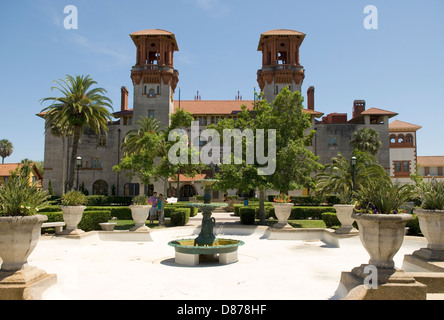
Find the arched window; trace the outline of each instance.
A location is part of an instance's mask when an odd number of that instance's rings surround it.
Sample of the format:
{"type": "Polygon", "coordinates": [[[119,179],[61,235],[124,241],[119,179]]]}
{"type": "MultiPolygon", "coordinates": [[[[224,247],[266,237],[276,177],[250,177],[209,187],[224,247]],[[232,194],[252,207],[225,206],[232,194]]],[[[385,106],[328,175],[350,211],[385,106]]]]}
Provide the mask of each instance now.
{"type": "Polygon", "coordinates": [[[107,196],[108,194],[108,185],[106,181],[102,180],[97,180],[93,185],[93,195],[103,195],[107,196]]]}
{"type": "Polygon", "coordinates": [[[413,146],[413,135],[409,134],[407,134],[405,140],[405,144],[408,146],[413,146]]]}
{"type": "Polygon", "coordinates": [[[405,140],[404,137],[403,133],[402,135],[401,133],[399,136],[398,134],[398,138],[397,140],[398,144],[403,144],[405,140]]]}
{"type": "Polygon", "coordinates": [[[390,134],[390,144],[396,144],[397,140],[397,139],[396,135],[392,134],[391,136],[390,134]]]}

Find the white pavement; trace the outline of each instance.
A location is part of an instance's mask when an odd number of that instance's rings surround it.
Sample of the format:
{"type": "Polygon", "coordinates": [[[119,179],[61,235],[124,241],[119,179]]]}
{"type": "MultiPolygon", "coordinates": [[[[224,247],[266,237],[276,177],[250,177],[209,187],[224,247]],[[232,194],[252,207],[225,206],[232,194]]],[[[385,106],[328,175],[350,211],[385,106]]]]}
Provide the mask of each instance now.
{"type": "MultiPolygon", "coordinates": [[[[81,240],[43,236],[29,259],[29,264],[57,275],[57,284],[46,290],[43,296],[43,300],[106,300],[110,299],[129,300],[316,300],[333,299],[340,280],[342,271],[350,271],[355,267],[368,262],[369,257],[357,236],[339,240],[340,248],[316,239],[308,240],[267,240],[267,228],[256,226],[247,227],[239,225],[238,218],[226,213],[214,213],[217,223],[215,231],[218,237],[242,240],[246,245],[239,247],[239,262],[227,265],[203,264],[193,267],[178,266],[174,261],[174,248],[168,246],[168,242],[175,239],[197,237],[201,215],[192,218],[187,226],[173,228],[152,230],[150,234],[153,241],[106,241],[95,232],[81,240]]],[[[426,239],[415,237],[406,237],[403,246],[395,257],[396,266],[401,268],[404,255],[426,246],[426,239]]]]}

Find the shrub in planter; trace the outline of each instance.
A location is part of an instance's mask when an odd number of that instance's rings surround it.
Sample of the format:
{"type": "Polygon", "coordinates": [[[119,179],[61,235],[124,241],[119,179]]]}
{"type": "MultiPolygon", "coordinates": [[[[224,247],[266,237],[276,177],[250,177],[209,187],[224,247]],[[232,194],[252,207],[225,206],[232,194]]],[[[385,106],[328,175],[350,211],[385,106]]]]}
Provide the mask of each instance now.
{"type": "Polygon", "coordinates": [[[174,208],[174,210],[170,213],[170,217],[171,223],[175,226],[184,226],[188,223],[190,216],[190,212],[191,212],[190,208],[174,208]]]}
{"type": "Polygon", "coordinates": [[[322,220],[323,220],[327,227],[327,228],[331,228],[336,226],[340,226],[341,224],[338,218],[337,217],[336,213],[330,212],[325,212],[320,216],[322,216],[322,220]]]}
{"type": "Polygon", "coordinates": [[[0,257],[3,261],[1,268],[2,271],[17,271],[28,267],[27,259],[34,249],[37,244],[40,234],[40,229],[43,222],[47,220],[47,216],[38,215],[39,210],[47,205],[48,195],[43,191],[38,189],[34,184],[30,186],[28,177],[20,177],[18,171],[13,173],[9,179],[0,187],[0,257]]]}
{"type": "Polygon", "coordinates": [[[255,223],[256,210],[254,208],[250,207],[240,207],[239,210],[240,218],[240,222],[245,225],[251,225],[255,223]]]}
{"type": "Polygon", "coordinates": [[[67,235],[79,235],[85,232],[78,228],[78,223],[79,224],[83,216],[83,212],[86,208],[87,201],[87,197],[82,192],[76,191],[71,191],[66,193],[61,196],[61,209],[63,212],[63,218],[66,224],[66,229],[60,234],[67,235]]]}

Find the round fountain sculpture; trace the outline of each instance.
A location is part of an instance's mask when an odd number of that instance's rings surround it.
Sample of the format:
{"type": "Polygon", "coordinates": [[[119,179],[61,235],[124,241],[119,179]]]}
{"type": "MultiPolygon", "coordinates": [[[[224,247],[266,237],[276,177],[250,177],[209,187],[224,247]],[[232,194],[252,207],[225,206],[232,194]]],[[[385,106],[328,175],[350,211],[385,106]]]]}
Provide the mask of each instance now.
{"type": "Polygon", "coordinates": [[[227,206],[227,203],[211,203],[212,198],[211,193],[211,187],[218,180],[208,179],[197,180],[204,182],[204,203],[193,203],[189,205],[196,207],[201,210],[203,216],[200,234],[196,239],[185,239],[172,241],[167,244],[175,248],[175,263],[183,265],[194,266],[198,264],[200,260],[218,260],[220,264],[226,264],[233,263],[238,261],[238,247],[244,244],[243,241],[228,239],[217,239],[213,232],[216,221],[212,216],[212,212],[217,208],[227,206]]]}

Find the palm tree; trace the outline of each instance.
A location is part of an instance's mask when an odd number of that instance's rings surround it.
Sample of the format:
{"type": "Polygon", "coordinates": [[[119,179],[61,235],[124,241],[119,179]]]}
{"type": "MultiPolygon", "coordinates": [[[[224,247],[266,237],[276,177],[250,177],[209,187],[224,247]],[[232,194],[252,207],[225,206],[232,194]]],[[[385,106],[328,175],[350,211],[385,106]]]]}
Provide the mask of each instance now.
{"type": "Polygon", "coordinates": [[[384,168],[378,164],[375,157],[365,152],[356,151],[351,155],[356,157],[356,165],[353,167],[351,160],[346,159],[342,154],[338,154],[338,156],[333,158],[331,163],[326,165],[323,171],[316,176],[317,184],[317,191],[321,194],[327,195],[334,194],[339,198],[342,204],[350,203],[354,195],[353,180],[353,170],[355,171],[355,182],[356,192],[359,193],[368,185],[371,180],[379,179],[388,175],[384,168]]]}
{"type": "Polygon", "coordinates": [[[4,164],[4,159],[12,154],[13,150],[13,146],[11,142],[9,140],[5,139],[1,140],[0,141],[0,157],[2,157],[2,164],[4,164]]]}
{"type": "Polygon", "coordinates": [[[360,151],[368,152],[372,155],[376,155],[381,147],[382,143],[379,138],[379,134],[376,130],[367,128],[363,128],[353,133],[352,138],[350,142],[351,146],[360,151]]]}
{"type": "Polygon", "coordinates": [[[141,117],[136,123],[136,129],[129,130],[125,136],[124,141],[121,148],[124,150],[123,156],[127,156],[131,154],[141,152],[143,148],[147,148],[146,140],[144,138],[147,133],[154,134],[160,134],[162,130],[161,129],[161,125],[158,120],[151,117],[141,117]]]}
{"type": "Polygon", "coordinates": [[[62,97],[50,97],[42,99],[41,102],[50,101],[54,102],[48,107],[43,109],[41,113],[45,113],[46,129],[52,129],[57,126],[63,129],[64,134],[72,131],[73,140],[68,175],[68,189],[72,189],[74,184],[75,163],[77,155],[78,148],[84,129],[89,128],[93,129],[96,134],[106,133],[108,129],[108,122],[112,120],[112,115],[109,109],[112,109],[112,101],[104,95],[108,92],[102,88],[91,88],[98,83],[89,76],[78,76],[74,77],[67,75],[65,80],[54,81],[58,86],[52,87],[51,90],[56,89],[62,93],[62,97]]]}

